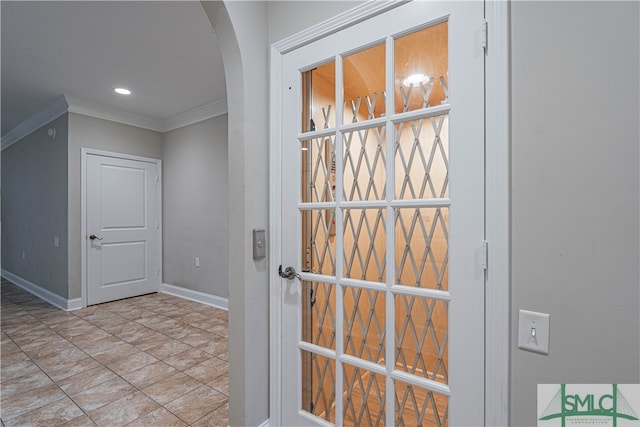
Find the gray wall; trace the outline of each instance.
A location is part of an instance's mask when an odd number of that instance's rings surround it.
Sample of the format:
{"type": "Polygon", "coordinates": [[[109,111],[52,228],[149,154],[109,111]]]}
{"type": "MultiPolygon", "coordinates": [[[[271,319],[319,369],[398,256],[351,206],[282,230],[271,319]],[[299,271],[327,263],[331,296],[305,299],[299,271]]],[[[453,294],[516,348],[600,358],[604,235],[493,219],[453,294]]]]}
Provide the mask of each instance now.
{"type": "Polygon", "coordinates": [[[639,4],[635,2],[517,2],[512,3],[512,313],[511,419],[514,426],[536,426],[536,384],[543,383],[638,383],[640,379],[639,256],[639,74],[639,4]],[[518,350],[516,333],[519,308],[551,314],[550,355],[543,356],[518,350]]]}
{"type": "Polygon", "coordinates": [[[67,275],[67,142],[68,118],[66,114],[39,129],[3,151],[1,160],[2,190],[2,268],[62,297],[68,298],[67,275]],[[55,138],[49,137],[47,133],[52,126],[56,129],[55,138]],[[59,247],[53,246],[56,235],[59,239],[59,247]],[[25,252],[25,259],[18,258],[18,252],[25,252]]]}
{"type": "Polygon", "coordinates": [[[228,294],[228,201],[227,114],[168,132],[163,138],[163,279],[165,283],[226,298],[228,294]],[[200,257],[200,267],[195,266],[195,257],[200,257]]]}
{"type": "Polygon", "coordinates": [[[268,30],[269,34],[269,43],[272,44],[333,17],[343,12],[366,2],[362,1],[329,1],[278,1],[270,0],[267,5],[269,26],[268,30]]]}
{"type": "Polygon", "coordinates": [[[69,113],[68,192],[69,190],[68,208],[69,264],[69,298],[79,298],[81,294],[81,224],[80,220],[81,210],[81,188],[80,183],[81,161],[81,148],[91,148],[106,151],[158,159],[162,159],[162,134],[158,132],[73,113],[69,113]]]}

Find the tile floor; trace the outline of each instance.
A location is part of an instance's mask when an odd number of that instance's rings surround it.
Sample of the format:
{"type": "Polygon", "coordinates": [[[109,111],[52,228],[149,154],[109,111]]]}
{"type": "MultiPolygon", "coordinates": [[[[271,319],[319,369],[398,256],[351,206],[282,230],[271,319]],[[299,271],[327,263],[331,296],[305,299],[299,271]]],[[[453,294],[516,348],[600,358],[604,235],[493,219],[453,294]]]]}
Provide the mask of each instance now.
{"type": "Polygon", "coordinates": [[[2,426],[162,426],[228,426],[228,391],[227,312],[222,310],[165,294],[154,294],[102,304],[71,312],[61,311],[3,279],[1,283],[0,403],[2,426]]]}

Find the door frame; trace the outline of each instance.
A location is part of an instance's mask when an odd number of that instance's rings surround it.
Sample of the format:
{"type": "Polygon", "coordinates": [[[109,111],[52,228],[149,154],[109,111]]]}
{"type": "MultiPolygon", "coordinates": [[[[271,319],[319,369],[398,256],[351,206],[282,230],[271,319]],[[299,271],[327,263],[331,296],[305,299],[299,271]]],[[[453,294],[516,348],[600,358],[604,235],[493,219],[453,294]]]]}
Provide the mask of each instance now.
{"type": "Polygon", "coordinates": [[[160,276],[159,285],[157,291],[160,291],[163,281],[162,279],[163,269],[162,259],[163,261],[162,250],[163,245],[162,236],[163,223],[162,216],[162,161],[158,159],[105,151],[83,147],[81,150],[81,194],[80,198],[81,210],[81,231],[80,235],[81,255],[81,308],[87,307],[88,282],[88,273],[87,262],[88,258],[87,235],[87,178],[87,159],[89,155],[94,155],[117,158],[127,160],[148,162],[156,164],[158,173],[158,180],[156,188],[157,194],[157,209],[159,221],[158,233],[158,263],[160,270],[160,276]]]}
{"type": "MultiPolygon", "coordinates": [[[[509,377],[510,315],[510,265],[511,231],[510,198],[511,181],[510,166],[510,1],[485,0],[485,20],[487,24],[488,44],[485,57],[485,144],[486,148],[485,187],[485,217],[486,237],[488,244],[485,301],[485,426],[508,426],[510,412],[509,377]]],[[[281,324],[281,279],[278,274],[282,244],[281,202],[280,185],[282,178],[281,156],[282,152],[281,135],[283,56],[289,52],[406,3],[406,1],[380,1],[363,4],[272,45],[271,50],[270,107],[270,134],[269,225],[271,238],[269,244],[270,259],[269,263],[270,351],[270,425],[281,424],[281,324]]],[[[482,30],[482,23],[478,22],[478,30],[482,30]]]]}

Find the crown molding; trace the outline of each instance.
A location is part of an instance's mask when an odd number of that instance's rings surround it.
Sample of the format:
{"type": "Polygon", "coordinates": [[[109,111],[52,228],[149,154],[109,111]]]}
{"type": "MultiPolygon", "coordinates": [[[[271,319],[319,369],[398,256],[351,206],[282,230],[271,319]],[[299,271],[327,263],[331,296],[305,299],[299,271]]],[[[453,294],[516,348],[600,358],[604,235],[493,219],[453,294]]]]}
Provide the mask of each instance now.
{"type": "Polygon", "coordinates": [[[106,120],[125,124],[155,131],[163,132],[163,121],[137,114],[126,112],[119,109],[98,104],[68,96],[65,96],[68,106],[68,111],[70,112],[106,120]]]}
{"type": "Polygon", "coordinates": [[[203,105],[165,119],[162,121],[163,127],[163,132],[166,132],[186,126],[205,120],[225,114],[228,112],[227,105],[227,98],[225,97],[216,101],[203,105]]]}
{"type": "Polygon", "coordinates": [[[32,115],[23,121],[17,126],[1,138],[1,150],[4,150],[45,125],[65,114],[68,110],[68,105],[64,96],[60,96],[54,101],[42,110],[32,115]]]}
{"type": "Polygon", "coordinates": [[[1,150],[4,150],[40,128],[68,112],[74,113],[125,124],[163,133],[228,113],[226,97],[210,103],[199,106],[185,112],[160,120],[137,114],[127,112],[65,95],[61,95],[53,102],[42,110],[29,117],[1,138],[1,150]]]}
{"type": "Polygon", "coordinates": [[[320,23],[300,32],[273,44],[273,48],[282,54],[284,54],[308,44],[353,25],[378,15],[406,3],[411,0],[378,0],[365,3],[348,10],[326,21],[320,23]]]}

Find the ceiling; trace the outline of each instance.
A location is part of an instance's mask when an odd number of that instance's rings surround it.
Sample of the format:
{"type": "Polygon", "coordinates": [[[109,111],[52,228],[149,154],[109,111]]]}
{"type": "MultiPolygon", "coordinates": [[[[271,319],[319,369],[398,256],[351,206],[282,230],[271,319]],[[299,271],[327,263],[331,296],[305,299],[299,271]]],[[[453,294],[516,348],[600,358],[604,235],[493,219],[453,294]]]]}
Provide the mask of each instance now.
{"type": "Polygon", "coordinates": [[[222,59],[216,36],[200,3],[195,1],[159,2],[139,1],[81,1],[57,2],[1,1],[1,134],[5,135],[30,116],[44,109],[62,95],[92,104],[158,121],[166,120],[205,104],[224,101],[227,96],[222,59]],[[128,96],[118,95],[112,90],[116,87],[128,87],[133,93],[128,96]]]}

